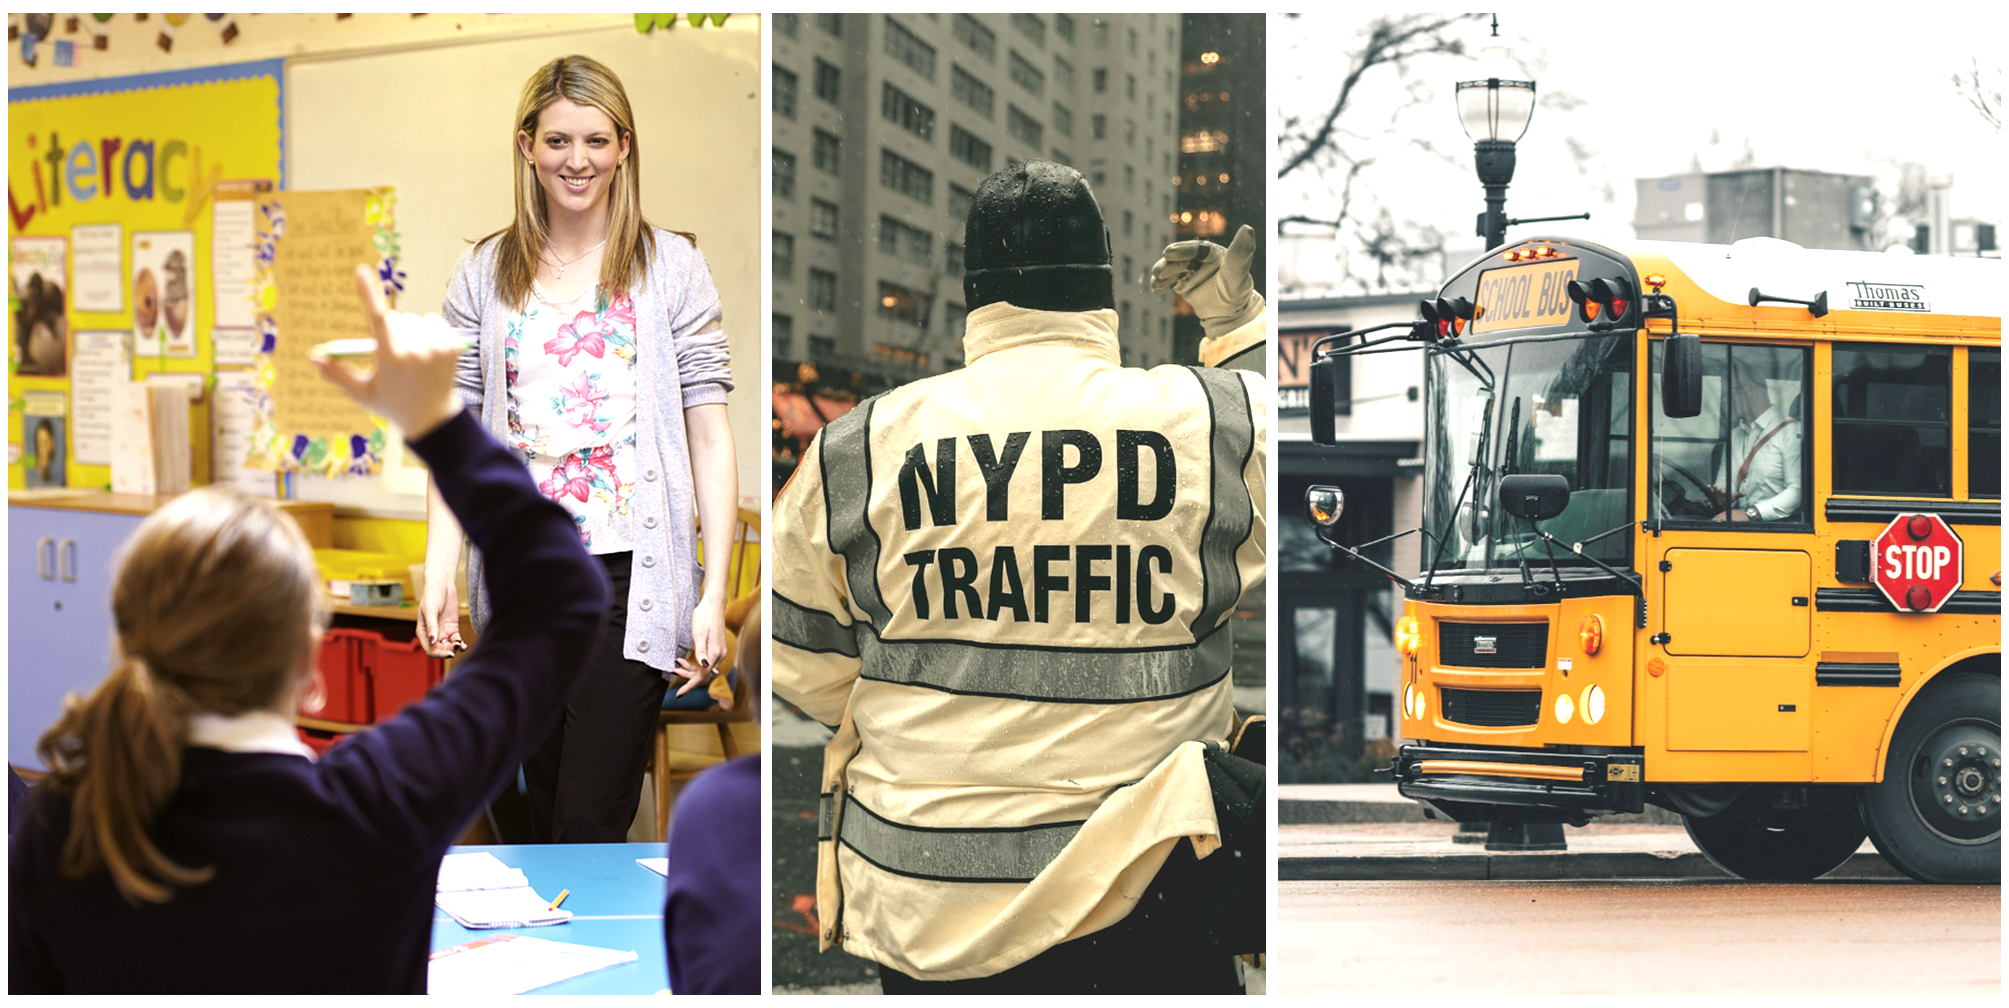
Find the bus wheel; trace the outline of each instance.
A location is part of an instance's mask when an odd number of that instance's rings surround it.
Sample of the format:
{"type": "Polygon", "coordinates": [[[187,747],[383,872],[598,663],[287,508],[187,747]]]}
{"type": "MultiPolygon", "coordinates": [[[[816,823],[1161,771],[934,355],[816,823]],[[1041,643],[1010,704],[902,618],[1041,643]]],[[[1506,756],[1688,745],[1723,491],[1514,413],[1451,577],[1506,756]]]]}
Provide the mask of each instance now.
{"type": "Polygon", "coordinates": [[[1861,846],[1866,834],[1859,815],[1852,809],[1749,809],[1741,803],[1721,814],[1709,817],[1683,816],[1688,834],[1709,861],[1728,874],[1751,880],[1806,880],[1816,878],[1842,865],[1861,846]]]}
{"type": "Polygon", "coordinates": [[[2001,874],[2000,834],[2002,779],[2000,729],[2000,679],[1986,675],[1956,675],[1932,686],[1912,702],[1894,734],[1882,782],[1864,789],[1862,803],[1869,832],[1878,851],[1895,867],[1919,881],[1949,883],[1997,883],[2001,874]]]}

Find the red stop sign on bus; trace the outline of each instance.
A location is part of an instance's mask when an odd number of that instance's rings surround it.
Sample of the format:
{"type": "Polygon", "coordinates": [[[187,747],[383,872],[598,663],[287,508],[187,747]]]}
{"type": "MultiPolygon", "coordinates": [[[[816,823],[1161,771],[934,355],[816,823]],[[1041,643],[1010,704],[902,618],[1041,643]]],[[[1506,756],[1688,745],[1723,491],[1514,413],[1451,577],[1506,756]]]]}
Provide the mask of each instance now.
{"type": "Polygon", "coordinates": [[[1936,612],[1959,589],[1964,572],[1963,542],[1937,514],[1899,514],[1871,543],[1872,582],[1900,612],[1936,612]]]}

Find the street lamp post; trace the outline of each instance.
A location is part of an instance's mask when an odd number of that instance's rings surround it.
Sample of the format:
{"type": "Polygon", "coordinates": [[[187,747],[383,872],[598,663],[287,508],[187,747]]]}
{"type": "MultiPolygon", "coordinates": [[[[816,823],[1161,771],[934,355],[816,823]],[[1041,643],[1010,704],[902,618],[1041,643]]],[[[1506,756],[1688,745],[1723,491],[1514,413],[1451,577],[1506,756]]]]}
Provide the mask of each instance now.
{"type": "MultiPolygon", "coordinates": [[[[1485,238],[1487,250],[1502,246],[1508,221],[1504,211],[1506,189],[1514,174],[1516,144],[1526,130],[1534,107],[1535,83],[1520,78],[1507,47],[1495,44],[1481,50],[1480,65],[1485,77],[1456,82],[1456,97],[1461,122],[1467,135],[1475,142],[1475,163],[1480,180],[1485,189],[1487,209],[1478,219],[1477,233],[1485,238]]],[[[1493,23],[1493,37],[1497,40],[1497,17],[1493,23]]]]}

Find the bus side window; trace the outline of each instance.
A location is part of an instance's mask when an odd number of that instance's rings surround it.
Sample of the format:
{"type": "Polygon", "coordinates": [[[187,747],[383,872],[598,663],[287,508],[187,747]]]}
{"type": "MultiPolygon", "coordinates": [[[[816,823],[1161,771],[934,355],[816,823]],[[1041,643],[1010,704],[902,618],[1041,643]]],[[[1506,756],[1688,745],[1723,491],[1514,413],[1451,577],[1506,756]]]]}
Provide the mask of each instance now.
{"type": "MultiPolygon", "coordinates": [[[[1753,511],[1758,522],[1808,522],[1805,488],[1809,463],[1805,450],[1806,375],[1810,355],[1805,348],[1704,343],[1702,411],[1695,417],[1671,421],[1661,413],[1657,396],[1653,405],[1654,447],[1659,459],[1654,497],[1661,517],[1679,521],[1748,521],[1753,511]]],[[[1657,367],[1661,347],[1653,347],[1657,367]]]]}
{"type": "Polygon", "coordinates": [[[1944,498],[1951,496],[1951,348],[1887,344],[1836,346],[1833,352],[1833,492],[1837,494],[1944,498]]]}
{"type": "Polygon", "coordinates": [[[1968,447],[1969,497],[2000,497],[2001,456],[2001,385],[2000,348],[1970,348],[1968,365],[1970,429],[1968,447]]]}

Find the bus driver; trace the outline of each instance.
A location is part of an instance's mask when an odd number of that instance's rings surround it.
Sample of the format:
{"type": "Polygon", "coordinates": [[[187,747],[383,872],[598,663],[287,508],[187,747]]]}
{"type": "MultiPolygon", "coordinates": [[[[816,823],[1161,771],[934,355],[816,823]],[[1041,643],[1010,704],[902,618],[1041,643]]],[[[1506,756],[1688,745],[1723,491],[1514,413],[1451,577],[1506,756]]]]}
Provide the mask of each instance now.
{"type": "Polygon", "coordinates": [[[1766,380],[1757,368],[1734,368],[1732,379],[1732,403],[1737,422],[1730,432],[1728,462],[1732,467],[1728,493],[1715,486],[1709,488],[1710,499],[1720,508],[1714,521],[1777,521],[1796,517],[1801,500],[1802,442],[1801,433],[1793,428],[1798,418],[1783,412],[1771,403],[1766,380]]]}

